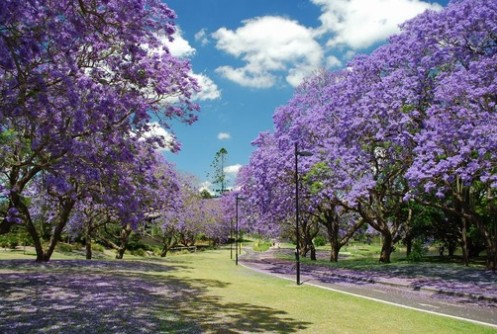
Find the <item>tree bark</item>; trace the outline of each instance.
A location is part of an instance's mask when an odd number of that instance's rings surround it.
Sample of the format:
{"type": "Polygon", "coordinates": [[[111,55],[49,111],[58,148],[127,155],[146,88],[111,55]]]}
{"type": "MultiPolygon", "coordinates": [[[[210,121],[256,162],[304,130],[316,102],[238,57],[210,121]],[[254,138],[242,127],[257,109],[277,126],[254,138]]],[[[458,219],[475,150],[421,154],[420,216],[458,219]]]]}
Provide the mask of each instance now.
{"type": "Polygon", "coordinates": [[[452,257],[453,256],[454,256],[455,251],[457,247],[457,244],[452,242],[449,242],[447,246],[448,250],[448,255],[452,257]]]}
{"type": "Polygon", "coordinates": [[[28,209],[26,205],[25,205],[17,194],[14,194],[12,197],[13,202],[15,207],[19,209],[19,210],[23,216],[26,228],[28,232],[31,237],[36,253],[36,262],[40,262],[44,261],[44,251],[42,245],[40,236],[38,232],[35,227],[28,209]]]}
{"type": "Polygon", "coordinates": [[[340,248],[342,248],[337,245],[331,247],[330,260],[330,262],[338,262],[338,257],[340,248]]]}
{"type": "Polygon", "coordinates": [[[405,239],[406,251],[406,257],[409,257],[412,251],[412,238],[408,237],[405,239]]]}
{"type": "Polygon", "coordinates": [[[468,247],[467,228],[467,221],[468,220],[463,217],[461,218],[462,222],[461,239],[461,244],[463,256],[463,262],[465,266],[469,266],[469,251],[468,247]]]}
{"type": "Polygon", "coordinates": [[[116,255],[116,259],[123,259],[129,237],[130,233],[131,235],[132,230],[129,224],[122,228],[120,236],[120,242],[117,251],[116,255]]]}
{"type": "Polygon", "coordinates": [[[316,261],[317,259],[316,255],[316,251],[315,247],[311,242],[310,249],[310,258],[312,261],[316,261]]]}
{"type": "Polygon", "coordinates": [[[63,230],[68,221],[71,212],[76,200],[70,200],[62,200],[62,209],[59,220],[54,230],[50,240],[49,247],[43,257],[43,262],[49,261],[55,249],[55,247],[61,236],[63,230]]]}
{"type": "Polygon", "coordinates": [[[382,247],[379,261],[383,263],[390,263],[391,261],[391,254],[393,250],[393,239],[391,234],[384,231],[382,234],[383,238],[382,247]]]}
{"type": "Polygon", "coordinates": [[[91,240],[88,235],[88,238],[87,236],[85,246],[86,254],[86,258],[87,260],[91,260],[92,258],[92,251],[91,240]]]}

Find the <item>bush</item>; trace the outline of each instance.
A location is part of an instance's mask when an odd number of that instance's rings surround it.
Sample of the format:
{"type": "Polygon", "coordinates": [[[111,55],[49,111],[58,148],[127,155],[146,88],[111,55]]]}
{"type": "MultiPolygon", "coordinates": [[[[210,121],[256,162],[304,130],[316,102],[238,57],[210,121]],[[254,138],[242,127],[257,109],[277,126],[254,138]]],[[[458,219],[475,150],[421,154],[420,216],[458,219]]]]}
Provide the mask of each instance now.
{"type": "Polygon", "coordinates": [[[9,243],[8,242],[8,238],[4,235],[0,235],[0,246],[1,248],[5,248],[5,249],[7,248],[9,243]]]}
{"type": "Polygon", "coordinates": [[[10,234],[11,235],[4,235],[0,236],[0,248],[4,248],[5,249],[9,248],[10,249],[16,249],[19,244],[18,238],[14,235],[10,234]]]}
{"type": "Polygon", "coordinates": [[[411,253],[407,256],[407,260],[410,262],[420,262],[426,254],[427,250],[424,246],[424,244],[422,240],[416,239],[413,243],[411,253]]]}
{"type": "Polygon", "coordinates": [[[137,248],[139,249],[131,250],[130,253],[131,255],[138,256],[145,256],[147,255],[145,250],[142,248],[137,248]]]}
{"type": "Polygon", "coordinates": [[[14,250],[15,249],[16,249],[19,244],[18,240],[16,239],[12,239],[10,240],[9,241],[9,245],[8,243],[9,248],[14,250]]]}
{"type": "Polygon", "coordinates": [[[314,246],[318,247],[326,245],[327,241],[323,236],[319,236],[318,234],[313,240],[314,246]]]}
{"type": "Polygon", "coordinates": [[[105,247],[98,243],[96,243],[92,242],[91,245],[93,251],[99,252],[103,253],[105,249],[105,247]]]}
{"type": "Polygon", "coordinates": [[[74,248],[71,244],[59,242],[57,245],[57,250],[61,252],[71,252],[75,249],[74,248]]]}

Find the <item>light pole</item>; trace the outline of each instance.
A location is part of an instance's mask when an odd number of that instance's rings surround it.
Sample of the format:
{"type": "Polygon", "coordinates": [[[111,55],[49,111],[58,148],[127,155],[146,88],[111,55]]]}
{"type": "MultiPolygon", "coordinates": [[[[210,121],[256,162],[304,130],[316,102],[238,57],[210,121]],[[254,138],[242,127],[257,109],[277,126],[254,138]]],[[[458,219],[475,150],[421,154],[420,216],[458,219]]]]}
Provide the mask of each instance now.
{"type": "Polygon", "coordinates": [[[235,197],[235,209],[236,215],[235,213],[236,228],[236,232],[235,249],[236,247],[235,254],[235,264],[238,265],[238,257],[239,251],[238,247],[239,247],[238,243],[239,235],[239,228],[238,209],[238,204],[240,200],[244,200],[244,198],[238,196],[238,193],[235,197]]]}
{"type": "Polygon", "coordinates": [[[311,156],[312,154],[311,152],[303,151],[298,151],[298,145],[295,141],[294,147],[295,169],[295,203],[296,225],[296,250],[295,254],[296,264],[296,281],[297,285],[300,285],[300,240],[299,219],[299,188],[298,165],[298,156],[311,156]]]}
{"type": "Polygon", "coordinates": [[[230,259],[233,259],[233,221],[234,220],[230,219],[230,259]]]}

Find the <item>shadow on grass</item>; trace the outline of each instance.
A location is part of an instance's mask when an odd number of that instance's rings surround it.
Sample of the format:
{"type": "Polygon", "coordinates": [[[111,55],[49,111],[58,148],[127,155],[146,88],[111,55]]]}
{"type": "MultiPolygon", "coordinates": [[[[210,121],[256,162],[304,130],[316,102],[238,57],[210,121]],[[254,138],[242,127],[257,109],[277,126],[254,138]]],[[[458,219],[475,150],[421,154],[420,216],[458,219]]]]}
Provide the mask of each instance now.
{"type": "Polygon", "coordinates": [[[207,293],[209,288],[219,288],[228,287],[227,283],[215,280],[189,279],[179,279],[171,275],[172,271],[192,269],[180,263],[169,265],[157,263],[134,261],[78,261],[71,260],[53,261],[45,264],[17,261],[0,261],[0,301],[0,333],[8,334],[12,333],[240,333],[244,332],[259,333],[294,333],[307,327],[310,323],[304,323],[288,317],[285,312],[270,308],[244,303],[224,303],[221,298],[207,293]]]}

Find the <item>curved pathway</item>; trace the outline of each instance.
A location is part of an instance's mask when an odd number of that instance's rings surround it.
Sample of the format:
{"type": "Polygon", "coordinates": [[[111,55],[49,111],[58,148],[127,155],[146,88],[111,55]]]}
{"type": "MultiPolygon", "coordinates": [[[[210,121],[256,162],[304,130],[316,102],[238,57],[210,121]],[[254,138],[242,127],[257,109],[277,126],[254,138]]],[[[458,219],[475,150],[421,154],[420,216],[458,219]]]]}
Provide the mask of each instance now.
{"type": "MultiPolygon", "coordinates": [[[[396,305],[451,317],[459,318],[469,321],[487,325],[497,328],[497,275],[480,270],[446,268],[431,264],[425,266],[419,265],[395,267],[382,271],[361,271],[331,268],[314,265],[301,265],[301,283],[341,292],[396,305]]],[[[281,249],[272,249],[266,252],[255,252],[248,247],[240,258],[240,263],[250,269],[287,279],[296,282],[295,263],[278,258],[278,253],[293,251],[281,249]]]]}

